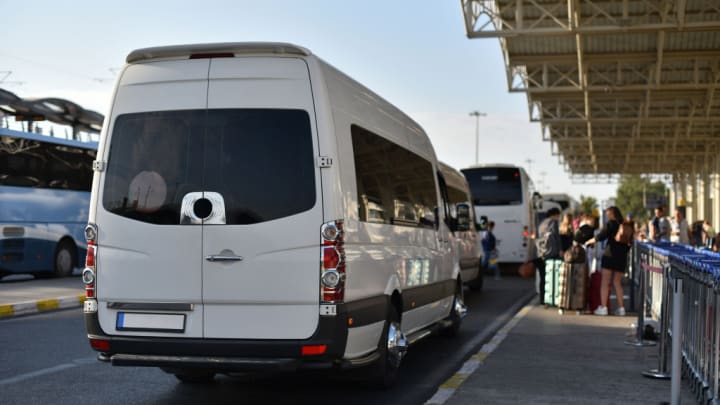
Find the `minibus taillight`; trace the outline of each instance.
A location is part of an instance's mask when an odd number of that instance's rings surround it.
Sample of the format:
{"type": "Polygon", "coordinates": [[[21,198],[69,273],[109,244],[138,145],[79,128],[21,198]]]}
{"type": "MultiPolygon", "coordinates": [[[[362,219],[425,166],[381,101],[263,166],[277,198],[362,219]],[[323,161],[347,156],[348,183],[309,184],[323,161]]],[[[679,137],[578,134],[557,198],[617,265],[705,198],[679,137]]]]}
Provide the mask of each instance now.
{"type": "Polygon", "coordinates": [[[102,352],[106,352],[110,350],[110,342],[107,340],[98,339],[90,338],[89,341],[91,346],[94,350],[102,352]]]}
{"type": "Polygon", "coordinates": [[[337,303],[344,300],[345,268],[344,233],[342,220],[337,220],[323,224],[321,228],[321,272],[320,276],[321,294],[321,300],[326,303],[337,303]]]}
{"type": "Polygon", "coordinates": [[[82,280],[85,286],[86,299],[95,298],[96,267],[97,249],[97,227],[93,224],[89,224],[85,229],[85,235],[87,243],[87,252],[85,262],[85,267],[82,273],[82,280]]]}

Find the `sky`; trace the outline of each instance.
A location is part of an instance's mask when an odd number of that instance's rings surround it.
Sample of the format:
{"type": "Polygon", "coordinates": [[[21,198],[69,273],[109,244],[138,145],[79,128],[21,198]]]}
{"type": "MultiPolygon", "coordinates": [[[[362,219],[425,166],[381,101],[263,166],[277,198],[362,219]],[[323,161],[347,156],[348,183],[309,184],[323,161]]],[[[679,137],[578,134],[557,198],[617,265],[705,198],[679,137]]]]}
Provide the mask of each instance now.
{"type": "Polygon", "coordinates": [[[550,143],[543,142],[540,125],[530,122],[526,94],[509,92],[499,40],[495,39],[467,39],[460,1],[417,0],[412,2],[379,0],[351,1],[310,0],[234,1],[207,0],[203,2],[157,0],[112,2],[76,0],[69,2],[38,0],[31,2],[0,0],[3,19],[3,40],[0,44],[0,87],[23,97],[56,97],[68,99],[86,108],[106,114],[117,73],[129,52],[135,49],[153,46],[215,42],[269,41],[288,42],[303,46],[366,86],[405,112],[423,127],[433,142],[438,158],[456,168],[463,168],[475,163],[476,119],[468,114],[473,110],[487,114],[479,119],[479,163],[512,163],[526,167],[540,192],[567,193],[577,198],[582,194],[604,200],[615,194],[616,185],[573,184],[551,150],[550,143]]]}

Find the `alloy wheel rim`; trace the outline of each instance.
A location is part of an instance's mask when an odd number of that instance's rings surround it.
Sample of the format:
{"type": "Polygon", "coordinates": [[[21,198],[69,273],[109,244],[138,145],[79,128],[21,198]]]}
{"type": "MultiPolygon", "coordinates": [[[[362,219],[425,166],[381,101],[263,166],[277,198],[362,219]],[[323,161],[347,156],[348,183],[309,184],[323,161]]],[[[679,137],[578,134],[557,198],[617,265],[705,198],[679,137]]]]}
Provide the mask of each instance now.
{"type": "Polygon", "coordinates": [[[388,361],[395,367],[399,366],[407,350],[407,340],[404,334],[400,328],[400,324],[396,321],[392,321],[389,326],[387,343],[388,361]]]}

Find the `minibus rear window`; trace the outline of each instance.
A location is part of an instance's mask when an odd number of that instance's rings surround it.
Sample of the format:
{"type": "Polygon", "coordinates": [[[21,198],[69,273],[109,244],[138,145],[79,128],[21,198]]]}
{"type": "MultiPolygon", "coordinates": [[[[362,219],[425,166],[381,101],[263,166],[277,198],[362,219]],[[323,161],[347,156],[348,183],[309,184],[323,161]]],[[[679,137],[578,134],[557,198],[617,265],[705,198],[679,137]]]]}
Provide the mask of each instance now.
{"type": "Polygon", "coordinates": [[[113,129],[103,199],[105,209],[118,215],[154,224],[176,225],[180,223],[182,199],[190,192],[213,192],[221,194],[225,204],[226,224],[253,224],[293,215],[310,209],[315,205],[316,199],[314,156],[309,115],[306,111],[275,109],[215,109],[135,113],[122,115],[116,119],[113,129]]]}

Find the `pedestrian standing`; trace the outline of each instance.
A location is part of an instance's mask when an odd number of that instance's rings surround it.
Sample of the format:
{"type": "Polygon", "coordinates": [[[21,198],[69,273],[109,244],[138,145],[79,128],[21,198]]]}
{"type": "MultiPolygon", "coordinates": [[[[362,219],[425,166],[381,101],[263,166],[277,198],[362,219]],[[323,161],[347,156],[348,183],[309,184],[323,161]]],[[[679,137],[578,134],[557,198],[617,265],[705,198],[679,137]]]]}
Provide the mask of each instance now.
{"type": "Polygon", "coordinates": [[[611,206],[606,211],[608,220],[606,224],[595,237],[585,242],[585,246],[595,244],[595,242],[607,240],[606,246],[602,258],[601,304],[593,313],[597,315],[608,315],[607,304],[611,280],[614,286],[617,299],[618,307],[615,314],[621,316],[625,316],[622,282],[622,278],[626,270],[628,253],[630,248],[629,244],[618,241],[615,236],[619,231],[621,225],[622,217],[620,210],[616,206],[611,206]]]}
{"type": "Polygon", "coordinates": [[[545,285],[545,261],[549,259],[560,259],[560,255],[561,243],[559,231],[560,210],[557,208],[550,208],[546,213],[545,218],[538,227],[538,237],[535,242],[536,246],[537,257],[533,260],[536,268],[536,290],[539,296],[539,304],[543,304],[544,297],[545,293],[544,289],[545,285]]]}
{"type": "Polygon", "coordinates": [[[709,220],[705,220],[702,226],[703,240],[703,245],[709,249],[713,249],[716,233],[709,220]]]}
{"type": "Polygon", "coordinates": [[[573,214],[568,213],[563,216],[562,222],[559,226],[559,232],[561,240],[561,256],[568,250],[572,247],[574,233],[573,218],[573,214]]]}
{"type": "Polygon", "coordinates": [[[651,219],[648,225],[649,230],[650,234],[650,240],[654,242],[665,241],[669,241],[670,231],[670,224],[664,216],[664,206],[660,204],[655,208],[654,212],[655,216],[651,219]]]}
{"type": "Polygon", "coordinates": [[[482,267],[489,270],[494,270],[495,279],[500,280],[500,269],[496,262],[497,255],[496,244],[496,239],[493,232],[495,224],[495,221],[489,221],[487,230],[481,242],[483,251],[483,260],[482,267]]]}
{"type": "Polygon", "coordinates": [[[670,241],[676,243],[686,244],[690,244],[690,240],[693,239],[692,234],[689,228],[687,221],[684,217],[683,213],[680,209],[676,209],[674,217],[671,223],[671,230],[670,241]]]}

